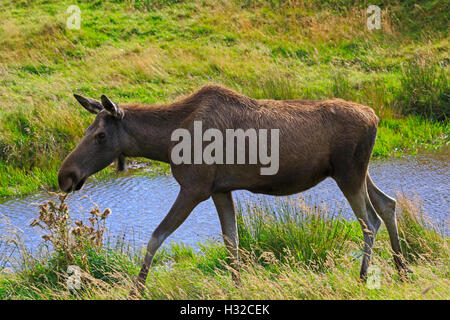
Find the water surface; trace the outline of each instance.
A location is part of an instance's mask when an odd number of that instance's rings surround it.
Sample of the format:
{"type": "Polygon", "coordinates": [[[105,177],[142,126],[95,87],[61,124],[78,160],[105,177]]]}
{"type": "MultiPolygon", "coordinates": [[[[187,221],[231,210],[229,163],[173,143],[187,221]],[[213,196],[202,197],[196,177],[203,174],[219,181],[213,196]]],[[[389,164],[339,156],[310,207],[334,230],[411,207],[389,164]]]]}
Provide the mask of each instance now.
{"type": "MultiPolygon", "coordinates": [[[[111,208],[112,213],[108,218],[107,226],[111,237],[125,234],[126,238],[137,246],[144,245],[153,231],[168,212],[180,188],[172,176],[150,176],[132,174],[105,181],[89,181],[82,190],[69,196],[67,200],[73,220],[87,215],[95,202],[102,209],[111,208]]],[[[411,197],[418,196],[423,202],[425,214],[433,219],[448,235],[449,209],[449,184],[450,180],[449,163],[449,151],[435,153],[426,153],[394,159],[373,160],[370,165],[370,171],[372,178],[379,188],[392,196],[399,192],[411,197]]],[[[210,199],[198,205],[185,222],[178,230],[167,239],[166,244],[175,241],[193,245],[199,241],[219,238],[220,232],[219,220],[213,203],[210,199]]],[[[30,220],[38,215],[37,204],[54,197],[42,192],[36,194],[8,200],[0,204],[0,215],[6,216],[12,224],[23,231],[23,237],[27,246],[33,249],[40,240],[41,235],[29,226],[30,220]]],[[[348,204],[332,179],[327,179],[301,195],[314,204],[325,204],[332,210],[337,209],[349,219],[353,219],[353,214],[348,204]]],[[[235,191],[234,198],[241,202],[247,201],[254,202],[262,198],[271,201],[277,201],[280,197],[256,195],[245,191],[235,191]]],[[[6,228],[0,220],[0,232],[6,228]]],[[[282,197],[290,198],[298,196],[282,197]]]]}

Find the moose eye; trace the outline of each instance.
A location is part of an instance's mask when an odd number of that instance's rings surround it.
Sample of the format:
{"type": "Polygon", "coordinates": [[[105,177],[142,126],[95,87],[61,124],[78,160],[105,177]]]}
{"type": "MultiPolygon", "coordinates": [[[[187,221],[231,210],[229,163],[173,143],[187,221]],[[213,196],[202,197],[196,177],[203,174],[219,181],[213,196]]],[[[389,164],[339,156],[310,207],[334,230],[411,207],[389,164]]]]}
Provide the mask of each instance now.
{"type": "Polygon", "coordinates": [[[96,135],[96,137],[98,142],[100,142],[104,141],[106,137],[105,133],[102,132],[96,135]]]}

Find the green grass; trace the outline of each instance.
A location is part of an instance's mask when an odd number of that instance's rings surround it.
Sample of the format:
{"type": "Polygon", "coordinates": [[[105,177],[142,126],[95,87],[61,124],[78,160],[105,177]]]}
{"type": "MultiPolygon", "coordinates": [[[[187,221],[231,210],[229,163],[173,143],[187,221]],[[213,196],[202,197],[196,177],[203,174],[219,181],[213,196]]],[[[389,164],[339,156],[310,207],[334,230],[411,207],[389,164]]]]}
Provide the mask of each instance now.
{"type": "Polygon", "coordinates": [[[382,118],[379,127],[377,140],[373,152],[373,156],[382,156],[388,154],[393,156],[398,155],[402,155],[406,153],[413,154],[425,149],[436,150],[444,146],[448,145],[450,129],[448,123],[435,122],[420,116],[408,116],[402,119],[394,118],[382,118]]]}
{"type": "Polygon", "coordinates": [[[336,257],[346,254],[350,251],[349,243],[357,243],[360,238],[360,228],[357,222],[352,223],[335,214],[333,218],[325,208],[315,207],[310,207],[301,200],[297,203],[292,203],[280,201],[275,206],[265,202],[255,205],[248,205],[245,209],[240,207],[238,211],[240,244],[242,250],[253,251],[259,256],[266,252],[271,252],[277,260],[283,260],[287,249],[295,260],[313,264],[319,269],[324,268],[328,256],[331,250],[336,257]]]}
{"type": "Polygon", "coordinates": [[[398,96],[397,101],[401,107],[403,113],[421,114],[431,118],[446,120],[450,117],[450,90],[448,72],[435,62],[431,61],[421,60],[419,56],[417,60],[413,60],[406,66],[400,79],[401,83],[401,90],[398,96]]]}
{"type": "MultiPolygon", "coordinates": [[[[406,282],[400,280],[394,266],[387,233],[383,227],[377,237],[371,264],[379,269],[381,278],[381,288],[372,289],[358,281],[361,260],[362,233],[357,223],[338,218],[339,211],[309,206],[304,203],[281,202],[273,204],[241,205],[238,223],[240,234],[240,274],[242,285],[237,287],[232,280],[232,271],[225,247],[219,242],[200,243],[198,249],[175,243],[158,251],[141,298],[146,299],[441,299],[448,300],[450,291],[449,270],[449,240],[424,221],[420,209],[410,199],[400,198],[398,204],[400,216],[398,220],[402,244],[408,264],[414,272],[406,282]]],[[[88,238],[76,238],[91,245],[73,246],[70,252],[61,249],[42,255],[23,253],[22,265],[12,274],[0,273],[0,299],[122,299],[127,298],[139,269],[144,252],[138,252],[127,244],[119,242],[100,246],[88,239],[91,233],[87,233],[88,238]],[[68,265],[79,265],[81,273],[81,288],[77,290],[68,289],[66,281],[70,275],[66,272],[68,265]]],[[[56,203],[49,211],[60,217],[66,210],[56,203]]],[[[50,230],[59,230],[67,228],[66,220],[59,220],[50,230]]],[[[63,231],[52,243],[65,243],[68,236],[63,231]]],[[[52,233],[47,227],[47,235],[52,233]]]]}
{"type": "Polygon", "coordinates": [[[378,157],[414,152],[421,147],[435,148],[448,143],[449,127],[448,123],[449,97],[448,75],[449,47],[447,22],[448,2],[428,0],[417,5],[415,1],[378,1],[383,11],[382,30],[368,31],[365,26],[366,1],[309,1],[295,4],[285,1],[248,1],[226,0],[219,3],[211,1],[78,1],[82,22],[80,30],[68,30],[65,25],[70,1],[6,1],[0,3],[0,192],[0,196],[20,195],[44,188],[55,188],[57,170],[64,156],[74,147],[93,118],[76,104],[72,96],[74,92],[98,98],[102,94],[107,94],[120,103],[134,102],[151,103],[172,101],[209,82],[221,83],[255,98],[287,99],[291,98],[316,99],[339,97],[372,106],[382,119],[374,155],[378,157]]]}

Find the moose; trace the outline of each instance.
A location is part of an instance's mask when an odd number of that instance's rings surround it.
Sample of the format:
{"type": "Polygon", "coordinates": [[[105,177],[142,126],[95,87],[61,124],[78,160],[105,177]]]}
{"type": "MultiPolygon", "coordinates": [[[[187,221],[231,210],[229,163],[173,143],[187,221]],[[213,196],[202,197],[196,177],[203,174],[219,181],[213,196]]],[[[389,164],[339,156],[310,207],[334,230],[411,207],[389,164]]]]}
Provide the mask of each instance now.
{"type": "Polygon", "coordinates": [[[362,228],[364,243],[360,279],[366,281],[373,244],[382,220],[385,224],[390,238],[396,267],[402,276],[410,271],[403,258],[398,233],[395,209],[396,201],[381,191],[373,182],[368,171],[368,166],[376,138],[379,119],[370,107],[336,98],[325,100],[271,100],[253,99],[220,85],[210,84],[202,87],[190,95],[170,104],[143,105],[139,104],[118,105],[103,94],[100,101],[74,94],[76,100],[96,117],[77,146],[64,160],[58,175],[58,183],[61,190],[68,193],[81,188],[89,176],[103,169],[118,159],[119,167],[124,167],[125,157],[143,157],[154,160],[169,163],[174,177],[180,186],[179,194],[167,215],[153,232],[148,243],[144,261],[136,282],[137,285],[144,285],[155,253],[166,238],[180,226],[199,203],[211,197],[217,210],[226,247],[236,268],[239,260],[237,223],[232,191],[241,190],[271,195],[290,195],[309,189],[328,177],[333,178],[348,201],[362,228]],[[261,164],[174,163],[170,156],[175,143],[171,138],[173,131],[181,128],[193,133],[195,121],[201,121],[203,130],[214,128],[224,133],[227,129],[279,129],[279,169],[274,175],[260,175],[261,164]]]}

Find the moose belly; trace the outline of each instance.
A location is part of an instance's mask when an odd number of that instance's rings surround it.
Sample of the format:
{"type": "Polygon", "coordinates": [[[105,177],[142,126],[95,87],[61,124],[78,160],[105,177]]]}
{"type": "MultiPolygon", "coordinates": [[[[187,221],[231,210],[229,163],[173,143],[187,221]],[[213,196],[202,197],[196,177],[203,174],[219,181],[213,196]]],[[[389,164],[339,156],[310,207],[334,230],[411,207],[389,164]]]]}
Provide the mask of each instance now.
{"type": "Polygon", "coordinates": [[[302,177],[298,176],[287,179],[286,178],[281,181],[272,181],[265,184],[244,188],[244,189],[254,193],[272,195],[280,196],[287,195],[295,194],[304,191],[313,187],[325,179],[327,177],[324,175],[314,177],[302,177]]]}
{"type": "Polygon", "coordinates": [[[265,176],[256,174],[250,170],[245,173],[233,174],[234,172],[223,173],[223,175],[219,174],[215,184],[214,191],[222,192],[236,190],[247,190],[254,193],[273,195],[289,195],[301,192],[313,187],[330,175],[330,170],[326,169],[320,170],[299,170],[284,172],[283,171],[271,176],[269,175],[265,176]]]}

